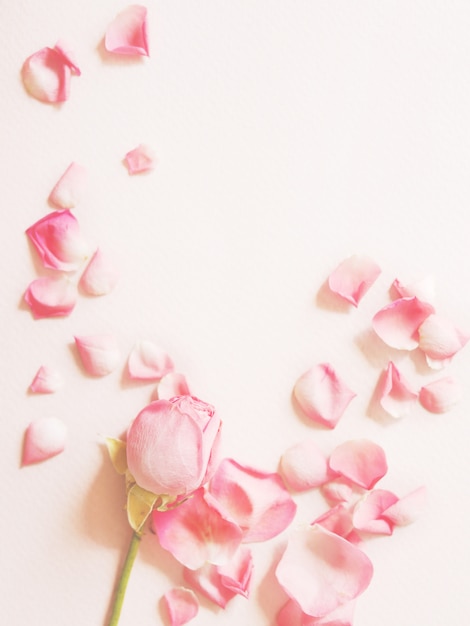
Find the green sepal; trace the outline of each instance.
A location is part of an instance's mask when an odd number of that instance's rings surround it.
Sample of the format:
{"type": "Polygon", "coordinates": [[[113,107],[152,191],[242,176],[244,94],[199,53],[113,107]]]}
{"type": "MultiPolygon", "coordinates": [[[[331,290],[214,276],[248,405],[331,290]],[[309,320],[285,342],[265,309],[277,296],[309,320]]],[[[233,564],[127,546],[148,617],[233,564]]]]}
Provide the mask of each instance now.
{"type": "Polygon", "coordinates": [[[109,456],[112,463],[115,469],[118,473],[122,475],[126,474],[127,468],[126,443],[118,439],[110,438],[106,438],[106,444],[109,456]]]}
{"type": "Polygon", "coordinates": [[[140,533],[142,530],[144,525],[160,496],[146,490],[135,483],[128,491],[127,502],[127,512],[129,524],[135,532],[140,533]]]}

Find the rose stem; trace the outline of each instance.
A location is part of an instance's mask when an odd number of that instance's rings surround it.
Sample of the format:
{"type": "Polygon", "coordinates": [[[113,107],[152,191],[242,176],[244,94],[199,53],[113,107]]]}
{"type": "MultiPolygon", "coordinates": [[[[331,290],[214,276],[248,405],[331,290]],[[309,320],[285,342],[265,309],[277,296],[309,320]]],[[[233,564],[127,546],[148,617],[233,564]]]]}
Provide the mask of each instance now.
{"type": "Polygon", "coordinates": [[[141,539],[141,535],[135,532],[133,532],[131,540],[123,567],[121,573],[116,590],[113,608],[110,620],[108,626],[117,626],[119,621],[126,590],[132,568],[137,554],[141,539]]]}

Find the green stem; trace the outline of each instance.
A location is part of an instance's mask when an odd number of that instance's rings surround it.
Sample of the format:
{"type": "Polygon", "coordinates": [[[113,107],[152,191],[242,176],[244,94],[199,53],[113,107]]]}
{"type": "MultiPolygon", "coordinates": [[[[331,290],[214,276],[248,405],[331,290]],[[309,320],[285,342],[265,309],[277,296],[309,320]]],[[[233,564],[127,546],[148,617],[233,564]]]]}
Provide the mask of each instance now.
{"type": "Polygon", "coordinates": [[[131,540],[115,593],[114,604],[110,620],[107,626],[117,626],[119,621],[126,590],[131,571],[140,545],[141,535],[135,532],[133,532],[131,540]]]}

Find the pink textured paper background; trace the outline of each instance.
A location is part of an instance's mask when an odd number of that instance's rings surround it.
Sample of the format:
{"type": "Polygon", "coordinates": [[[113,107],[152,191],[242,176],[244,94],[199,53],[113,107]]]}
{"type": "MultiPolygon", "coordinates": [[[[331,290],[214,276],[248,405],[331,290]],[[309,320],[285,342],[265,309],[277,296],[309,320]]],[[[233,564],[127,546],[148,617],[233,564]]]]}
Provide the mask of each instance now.
{"type": "MultiPolygon", "coordinates": [[[[370,413],[369,402],[386,355],[369,330],[371,315],[388,301],[387,290],[395,276],[405,280],[430,273],[436,277],[439,310],[469,330],[470,83],[470,8],[466,2],[244,2],[149,2],[150,60],[108,59],[100,44],[107,24],[126,3],[118,1],[21,0],[0,3],[1,75],[1,332],[2,428],[0,466],[3,483],[1,598],[2,623],[10,625],[104,625],[113,583],[128,539],[122,483],[105,458],[103,436],[118,436],[149,399],[153,385],[125,383],[122,373],[127,355],[137,339],[151,339],[167,350],[199,396],[215,405],[224,420],[224,453],[273,472],[285,447],[311,435],[326,451],[347,438],[370,437],[385,448],[391,469],[381,485],[402,494],[424,483],[430,491],[427,513],[414,525],[366,545],[376,569],[372,584],[358,602],[355,626],[438,626],[465,623],[469,613],[468,446],[470,435],[470,352],[463,350],[448,371],[464,384],[464,401],[448,415],[433,416],[418,408],[408,419],[386,424],[370,413]],[[22,303],[22,292],[37,273],[23,230],[50,210],[46,197],[72,159],[89,168],[90,184],[75,213],[88,237],[116,257],[122,277],[114,293],[100,299],[82,298],[70,318],[34,321],[22,303]],[[289,398],[294,381],[312,364],[330,360],[358,395],[333,433],[315,429],[297,416],[289,398]],[[72,80],[70,100],[60,107],[45,106],[26,95],[18,74],[25,58],[43,46],[52,46],[61,37],[73,48],[83,75],[72,80]],[[317,291],[336,264],[352,253],[368,253],[382,266],[383,274],[356,312],[332,312],[317,291]],[[44,415],[58,415],[70,428],[66,452],[42,465],[19,469],[23,431],[31,420],[44,415]],[[74,334],[115,332],[122,350],[122,368],[97,381],[83,374],[72,346],[74,334]],[[152,145],[159,159],[156,171],[147,176],[130,178],[120,160],[141,141],[152,145]],[[67,384],[58,394],[43,397],[28,395],[27,388],[41,363],[55,364],[63,373],[67,384]]],[[[273,569],[286,534],[254,548],[256,568],[252,598],[235,598],[224,613],[204,601],[194,625],[271,625],[284,599],[273,583],[273,569]]],[[[132,575],[121,626],[167,624],[160,596],[180,580],[180,568],[147,536],[132,575]]],[[[310,522],[326,508],[319,496],[303,495],[295,523],[310,522]]],[[[436,376],[423,376],[416,361],[404,359],[403,370],[417,385],[436,376]]]]}

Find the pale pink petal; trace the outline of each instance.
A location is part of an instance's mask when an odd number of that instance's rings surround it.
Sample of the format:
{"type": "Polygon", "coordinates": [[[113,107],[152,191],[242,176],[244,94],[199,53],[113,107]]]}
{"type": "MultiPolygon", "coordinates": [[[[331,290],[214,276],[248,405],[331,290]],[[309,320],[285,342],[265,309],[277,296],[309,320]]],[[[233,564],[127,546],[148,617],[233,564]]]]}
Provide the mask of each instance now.
{"type": "Polygon", "coordinates": [[[136,55],[149,56],[147,36],[147,10],[144,6],[136,5],[130,5],[119,13],[107,28],[105,38],[105,47],[107,51],[124,55],[136,55]]]}
{"type": "Polygon", "coordinates": [[[76,286],[64,277],[41,277],[33,281],[28,287],[24,297],[26,302],[30,308],[35,319],[41,318],[66,316],[70,314],[76,305],[78,295],[76,286]]]}
{"type": "Polygon", "coordinates": [[[81,336],[77,336],[74,338],[82,362],[85,369],[90,375],[97,376],[103,376],[109,374],[119,365],[120,359],[120,351],[114,334],[97,334],[99,335],[81,336]]]}
{"type": "Polygon", "coordinates": [[[382,271],[377,264],[366,256],[358,256],[354,255],[343,261],[330,275],[328,280],[329,286],[332,291],[357,307],[360,301],[375,281],[382,271]]]}
{"type": "Polygon", "coordinates": [[[426,318],[434,312],[434,308],[430,304],[421,301],[415,297],[404,297],[396,300],[383,308],[373,317],[372,324],[375,331],[380,338],[389,346],[397,349],[406,350],[412,350],[419,346],[419,328],[426,318]]]}
{"type": "Polygon", "coordinates": [[[87,294],[93,296],[98,296],[105,295],[111,292],[117,283],[119,275],[117,269],[107,256],[98,248],[95,252],[82,275],[79,283],[82,290],[87,294]]]}
{"type": "Polygon", "coordinates": [[[190,390],[186,379],[182,373],[170,372],[164,375],[158,383],[157,394],[158,399],[170,399],[177,396],[190,395],[190,390]]]}
{"type": "Polygon", "coordinates": [[[312,420],[330,428],[334,428],[355,395],[338,376],[330,364],[324,363],[315,366],[306,372],[299,378],[294,387],[294,395],[302,411],[312,420]]]}
{"type": "Polygon", "coordinates": [[[41,366],[38,370],[30,386],[30,390],[34,393],[53,393],[60,389],[64,385],[64,380],[62,374],[54,368],[46,366],[41,366]]]}
{"type": "Polygon", "coordinates": [[[276,577],[288,595],[296,601],[307,615],[322,617],[359,596],[369,585],[373,571],[372,563],[360,549],[341,537],[324,529],[318,525],[298,529],[291,534],[286,548],[276,569],[276,577]]]}
{"type": "Polygon", "coordinates": [[[281,473],[289,488],[296,491],[302,491],[317,487],[321,485],[331,478],[329,470],[327,457],[322,453],[313,440],[305,440],[287,449],[281,457],[280,466],[281,473]]]}
{"type": "Polygon", "coordinates": [[[426,487],[422,486],[403,497],[383,511],[383,517],[392,523],[397,526],[402,526],[407,525],[415,521],[422,513],[426,505],[427,497],[427,492],[426,487]]]}
{"type": "Polygon", "coordinates": [[[65,424],[57,418],[51,417],[45,417],[33,421],[28,427],[25,433],[22,461],[22,465],[27,465],[39,462],[50,458],[57,455],[63,451],[65,446],[67,430],[65,424]]]}
{"type": "Polygon", "coordinates": [[[328,482],[321,486],[321,491],[323,495],[330,504],[345,503],[350,502],[356,493],[355,486],[348,480],[340,478],[328,482]]]}
{"type": "Polygon", "coordinates": [[[80,71],[76,65],[71,59],[70,55],[65,53],[64,47],[60,44],[54,48],[45,47],[28,57],[24,63],[21,72],[23,83],[28,93],[33,97],[42,102],[49,103],[55,103],[62,102],[68,99],[70,90],[70,80],[72,73],[79,75],[80,71]]]}
{"type": "Polygon", "coordinates": [[[26,233],[36,249],[45,267],[63,271],[76,271],[87,257],[90,249],[81,235],[78,221],[69,210],[51,212],[27,229],[26,233]]]}
{"type": "Polygon", "coordinates": [[[387,369],[383,374],[380,386],[379,400],[382,407],[388,414],[395,418],[400,418],[410,413],[412,408],[416,402],[418,395],[411,387],[396,367],[393,362],[389,362],[387,369]]]}
{"type": "Polygon", "coordinates": [[[182,626],[187,623],[197,615],[199,608],[199,603],[195,594],[192,590],[181,587],[170,589],[164,596],[168,611],[171,626],[182,626]]]}
{"type": "Polygon", "coordinates": [[[253,559],[251,550],[244,546],[240,546],[232,559],[225,564],[217,567],[221,580],[221,584],[226,588],[248,599],[253,569],[253,559]]]}
{"type": "Polygon", "coordinates": [[[54,205],[60,209],[72,209],[77,205],[80,199],[82,191],[87,179],[87,172],[85,168],[78,163],[72,162],[65,171],[54,187],[49,197],[49,201],[54,205]]]}
{"type": "Polygon", "coordinates": [[[174,369],[174,365],[169,355],[153,342],[144,340],[137,343],[132,350],[128,360],[128,371],[129,375],[132,379],[145,380],[159,380],[174,369]]]}
{"type": "Polygon", "coordinates": [[[59,40],[53,48],[62,55],[66,64],[70,67],[72,74],[79,76],[81,75],[81,71],[78,65],[74,53],[70,49],[67,43],[63,40],[59,40]]]}
{"type": "Polygon", "coordinates": [[[431,276],[426,276],[418,280],[405,284],[397,279],[392,283],[392,287],[398,295],[399,298],[417,297],[421,301],[433,304],[435,300],[435,287],[434,278],[431,276]]]}
{"type": "Polygon", "coordinates": [[[295,514],[296,506],[278,474],[260,471],[247,466],[243,466],[232,459],[224,459],[220,464],[209,485],[210,492],[243,530],[243,542],[265,541],[275,536],[284,530],[291,522],[295,514]]]}
{"type": "Polygon", "coordinates": [[[222,608],[226,607],[227,603],[237,595],[235,592],[229,589],[222,584],[221,576],[216,565],[206,563],[201,567],[194,570],[185,567],[183,574],[185,581],[194,589],[222,608]]]}
{"type": "Polygon", "coordinates": [[[329,462],[331,469],[356,484],[366,489],[370,489],[387,473],[387,464],[385,454],[383,450],[378,444],[366,439],[359,439],[345,442],[336,447],[330,457],[329,462]]]}
{"type": "Polygon", "coordinates": [[[156,162],[155,156],[153,150],[149,147],[143,144],[141,144],[134,149],[128,152],[125,156],[125,161],[129,174],[132,175],[148,172],[154,169],[156,162]]]}
{"type": "Polygon", "coordinates": [[[352,518],[352,513],[351,509],[343,504],[338,504],[314,520],[312,524],[318,524],[327,530],[336,534],[344,538],[348,538],[348,537],[354,529],[352,518]]]}
{"type": "Polygon", "coordinates": [[[366,493],[360,501],[355,506],[352,518],[353,524],[356,529],[360,531],[374,534],[391,535],[394,527],[387,518],[382,517],[383,512],[398,501],[398,497],[390,491],[377,489],[366,493]]]}
{"type": "Polygon", "coordinates": [[[454,326],[452,322],[441,315],[433,314],[423,321],[419,329],[419,347],[425,354],[430,365],[437,361],[448,363],[451,358],[467,343],[469,336],[465,334],[454,326]]]}
{"type": "Polygon", "coordinates": [[[303,613],[298,603],[291,599],[281,608],[277,616],[277,626],[352,626],[355,604],[355,600],[340,606],[336,609],[323,617],[315,617],[307,615],[303,613]]]}
{"type": "Polygon", "coordinates": [[[439,414],[449,411],[461,400],[462,394],[462,389],[460,384],[452,377],[446,377],[434,381],[422,387],[419,394],[419,400],[422,406],[430,412],[439,414]]]}

